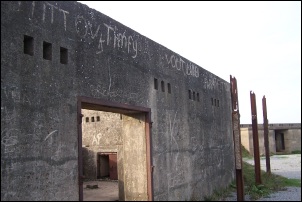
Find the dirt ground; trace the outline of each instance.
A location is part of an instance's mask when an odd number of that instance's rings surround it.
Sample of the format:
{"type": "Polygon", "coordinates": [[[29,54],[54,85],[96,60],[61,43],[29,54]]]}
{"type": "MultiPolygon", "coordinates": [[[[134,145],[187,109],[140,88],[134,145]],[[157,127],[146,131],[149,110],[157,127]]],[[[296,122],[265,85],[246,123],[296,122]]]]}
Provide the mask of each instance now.
{"type": "Polygon", "coordinates": [[[119,200],[118,191],[118,181],[116,180],[112,181],[92,181],[84,182],[83,185],[83,200],[86,201],[117,201],[119,200]],[[89,187],[91,188],[87,188],[87,185],[89,187]],[[97,184],[97,189],[96,187],[97,184]]]}

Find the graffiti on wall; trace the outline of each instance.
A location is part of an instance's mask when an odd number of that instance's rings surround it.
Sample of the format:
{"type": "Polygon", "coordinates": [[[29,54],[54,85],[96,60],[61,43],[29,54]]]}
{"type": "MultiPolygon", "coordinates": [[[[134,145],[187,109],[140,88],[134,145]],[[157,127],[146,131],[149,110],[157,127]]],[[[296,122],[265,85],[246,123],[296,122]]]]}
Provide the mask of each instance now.
{"type": "Polygon", "coordinates": [[[199,76],[199,67],[190,62],[186,62],[186,61],[181,58],[183,57],[172,55],[174,54],[170,55],[165,54],[165,58],[167,66],[167,68],[172,68],[177,70],[178,71],[182,71],[185,76],[192,76],[198,78],[199,76]]]}

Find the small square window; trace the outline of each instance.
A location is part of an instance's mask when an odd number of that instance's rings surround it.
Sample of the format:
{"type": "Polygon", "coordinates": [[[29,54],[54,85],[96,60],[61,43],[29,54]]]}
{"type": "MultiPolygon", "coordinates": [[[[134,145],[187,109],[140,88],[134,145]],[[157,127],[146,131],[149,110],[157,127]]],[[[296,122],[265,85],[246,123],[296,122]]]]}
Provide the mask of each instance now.
{"type": "Polygon", "coordinates": [[[158,90],[158,81],[155,77],[154,80],[154,89],[158,90]]]}
{"type": "Polygon", "coordinates": [[[167,85],[168,89],[168,93],[171,94],[171,86],[169,82],[167,85]]]}
{"type": "Polygon", "coordinates": [[[68,49],[61,47],[60,48],[60,63],[63,64],[68,64],[68,49]]]}
{"type": "Polygon", "coordinates": [[[164,81],[161,81],[161,84],[162,92],[165,92],[165,88],[164,81]]]}
{"type": "Polygon", "coordinates": [[[52,44],[44,41],[43,44],[43,58],[47,60],[52,60],[52,44]]]}
{"type": "Polygon", "coordinates": [[[34,52],[34,41],[33,37],[25,35],[24,36],[24,54],[27,54],[33,56],[34,52]]]}

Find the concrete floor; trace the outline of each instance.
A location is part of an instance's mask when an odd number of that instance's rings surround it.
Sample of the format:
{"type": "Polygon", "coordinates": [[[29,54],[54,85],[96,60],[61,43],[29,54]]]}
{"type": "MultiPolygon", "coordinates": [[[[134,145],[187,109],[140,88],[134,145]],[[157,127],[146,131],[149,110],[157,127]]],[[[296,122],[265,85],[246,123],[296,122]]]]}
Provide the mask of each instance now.
{"type": "Polygon", "coordinates": [[[86,201],[117,201],[119,200],[118,187],[118,181],[116,180],[112,181],[87,181],[83,183],[83,200],[86,201]],[[87,185],[93,186],[94,185],[98,185],[98,188],[87,188],[87,185]]]}

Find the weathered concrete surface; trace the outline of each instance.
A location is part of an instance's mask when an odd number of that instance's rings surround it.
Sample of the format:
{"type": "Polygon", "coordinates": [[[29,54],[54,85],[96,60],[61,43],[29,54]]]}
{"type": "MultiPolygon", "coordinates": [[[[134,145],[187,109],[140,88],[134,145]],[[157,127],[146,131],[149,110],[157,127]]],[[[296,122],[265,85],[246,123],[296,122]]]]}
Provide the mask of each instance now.
{"type": "Polygon", "coordinates": [[[77,2],[46,2],[42,1],[24,2],[1,1],[1,200],[79,200],[79,181],[78,165],[77,96],[83,96],[136,106],[150,108],[152,124],[151,133],[151,154],[153,166],[153,200],[180,200],[201,199],[217,189],[227,186],[234,177],[234,157],[232,135],[230,89],[229,83],[214,75],[208,71],[129,28],[106,16],[77,2]]]}

